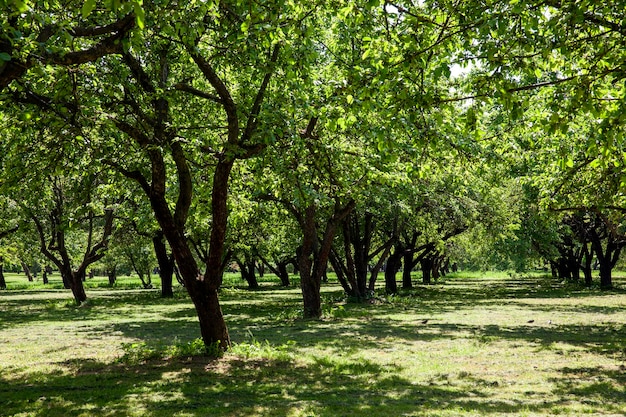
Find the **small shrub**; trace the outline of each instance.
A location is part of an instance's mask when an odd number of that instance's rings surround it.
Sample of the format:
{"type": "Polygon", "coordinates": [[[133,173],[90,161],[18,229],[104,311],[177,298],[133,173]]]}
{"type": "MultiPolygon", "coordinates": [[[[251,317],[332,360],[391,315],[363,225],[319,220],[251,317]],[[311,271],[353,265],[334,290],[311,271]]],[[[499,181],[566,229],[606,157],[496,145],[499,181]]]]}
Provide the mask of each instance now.
{"type": "Polygon", "coordinates": [[[156,348],[148,346],[145,342],[140,342],[134,343],[123,344],[122,348],[124,352],[123,356],[118,360],[122,363],[129,364],[136,364],[160,358],[161,356],[160,352],[156,348]]]}
{"type": "Polygon", "coordinates": [[[202,356],[207,354],[207,349],[202,339],[198,338],[189,342],[181,343],[176,343],[170,346],[166,347],[164,353],[165,357],[173,358],[180,357],[202,356]]]}
{"type": "Polygon", "coordinates": [[[171,345],[154,346],[150,346],[144,342],[123,344],[122,348],[124,353],[118,362],[129,364],[137,364],[153,360],[158,360],[204,356],[215,357],[215,358],[223,356],[223,351],[218,341],[207,348],[200,337],[189,342],[177,342],[171,345]]]}
{"type": "Polygon", "coordinates": [[[234,344],[231,348],[229,352],[235,355],[243,357],[247,359],[252,358],[259,358],[276,360],[287,361],[291,359],[290,351],[295,344],[295,341],[290,340],[284,344],[277,346],[273,346],[266,340],[264,343],[254,339],[249,342],[234,344]]]}

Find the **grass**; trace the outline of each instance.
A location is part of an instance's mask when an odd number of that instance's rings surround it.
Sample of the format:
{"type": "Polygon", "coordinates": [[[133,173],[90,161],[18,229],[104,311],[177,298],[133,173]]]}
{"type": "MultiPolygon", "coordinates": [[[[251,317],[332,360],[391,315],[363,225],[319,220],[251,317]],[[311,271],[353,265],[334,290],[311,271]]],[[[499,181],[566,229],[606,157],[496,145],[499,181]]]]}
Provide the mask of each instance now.
{"type": "MultiPolygon", "coordinates": [[[[337,284],[323,285],[325,319],[314,321],[300,320],[301,302],[298,288],[282,289],[268,278],[257,291],[246,291],[236,276],[229,276],[221,298],[234,346],[223,358],[216,360],[198,354],[198,330],[192,306],[180,288],[173,299],[160,299],[158,290],[142,290],[139,281],[122,277],[115,288],[88,281],[88,307],[75,307],[67,290],[42,288],[38,283],[23,286],[24,277],[8,276],[9,290],[0,293],[0,416],[290,416],[501,416],[621,416],[626,414],[626,298],[623,290],[606,291],[567,286],[542,277],[458,274],[431,286],[420,286],[390,298],[380,294],[368,304],[346,303],[337,284]]],[[[617,278],[618,289],[625,286],[626,280],[617,278]]]]}

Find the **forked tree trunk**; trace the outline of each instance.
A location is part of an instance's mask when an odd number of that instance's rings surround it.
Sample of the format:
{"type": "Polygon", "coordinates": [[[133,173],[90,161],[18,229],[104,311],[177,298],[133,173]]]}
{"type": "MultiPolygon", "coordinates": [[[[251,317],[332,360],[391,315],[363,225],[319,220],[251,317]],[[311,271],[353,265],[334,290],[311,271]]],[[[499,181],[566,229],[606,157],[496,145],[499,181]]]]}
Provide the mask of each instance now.
{"type": "MultiPolygon", "coordinates": [[[[224,247],[228,213],[227,206],[228,177],[233,163],[218,162],[214,176],[212,202],[213,227],[211,233],[209,254],[207,260],[207,270],[202,275],[184,233],[184,220],[187,214],[178,210],[173,216],[165,197],[165,168],[161,154],[151,153],[153,165],[153,185],[146,189],[156,218],[171,248],[182,281],[195,307],[199,322],[201,335],[205,346],[209,348],[219,345],[222,350],[230,348],[230,339],[219,302],[218,291],[223,278],[224,247]]],[[[184,199],[186,203],[180,203],[180,207],[188,207],[191,199],[191,176],[185,167],[186,161],[181,149],[173,150],[174,156],[181,171],[180,199],[184,199]]]]}
{"type": "Polygon", "coordinates": [[[596,232],[592,232],[592,248],[598,261],[600,276],[600,287],[603,289],[609,289],[613,288],[612,279],[612,270],[619,259],[619,256],[624,243],[615,238],[609,231],[606,241],[605,247],[603,248],[602,240],[596,232]]]}
{"type": "Polygon", "coordinates": [[[335,272],[338,281],[344,290],[345,293],[350,297],[358,297],[358,293],[354,290],[357,288],[357,284],[353,274],[350,274],[345,265],[340,260],[338,255],[335,251],[331,251],[329,258],[329,260],[335,272]]]}
{"type": "Polygon", "coordinates": [[[354,200],[350,200],[342,209],[337,202],[331,219],[327,222],[323,237],[319,245],[319,250],[314,250],[318,240],[316,224],[317,208],[312,204],[305,209],[304,213],[298,216],[303,234],[303,243],[298,255],[305,318],[320,318],[322,314],[320,292],[321,282],[326,270],[332,246],[332,241],[339,223],[352,211],[355,206],[354,200]]]}
{"type": "Polygon", "coordinates": [[[289,274],[287,270],[287,265],[293,261],[291,260],[275,261],[276,266],[272,266],[262,255],[259,255],[262,264],[270,270],[274,274],[280,279],[282,286],[286,287],[290,286],[289,274]]]}
{"type": "Polygon", "coordinates": [[[237,259],[235,260],[239,267],[242,278],[244,280],[248,283],[248,289],[258,289],[259,287],[258,281],[256,275],[256,262],[252,259],[245,259],[243,260],[237,259]]]}
{"type": "Polygon", "coordinates": [[[374,292],[377,279],[379,271],[380,271],[387,260],[392,246],[391,239],[385,246],[381,255],[378,261],[374,266],[371,271],[368,286],[368,290],[372,293],[374,292]]]}
{"type": "Polygon", "coordinates": [[[585,280],[585,286],[591,287],[593,282],[592,273],[592,269],[593,253],[589,250],[587,242],[583,246],[583,252],[582,265],[581,265],[585,280]]]}
{"type": "Polygon", "coordinates": [[[68,287],[72,292],[74,299],[77,305],[81,305],[83,303],[87,300],[87,296],[84,287],[83,280],[85,273],[78,271],[73,271],[68,268],[64,268],[60,270],[64,283],[67,282],[68,287]]]}

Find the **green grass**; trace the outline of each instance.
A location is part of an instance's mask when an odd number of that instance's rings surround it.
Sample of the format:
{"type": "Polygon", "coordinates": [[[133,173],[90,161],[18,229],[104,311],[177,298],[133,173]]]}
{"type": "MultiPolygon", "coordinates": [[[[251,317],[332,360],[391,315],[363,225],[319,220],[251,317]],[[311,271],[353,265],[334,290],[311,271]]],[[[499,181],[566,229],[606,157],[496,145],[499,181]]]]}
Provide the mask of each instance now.
{"type": "Polygon", "coordinates": [[[160,299],[158,290],[145,290],[131,277],[121,278],[116,287],[107,289],[105,279],[87,280],[88,306],[75,307],[68,290],[44,288],[39,283],[23,285],[24,277],[8,276],[9,290],[0,292],[0,416],[367,416],[582,416],[620,416],[626,414],[626,294],[618,288],[626,287],[626,279],[617,278],[618,290],[606,291],[569,286],[536,276],[458,274],[429,287],[420,286],[390,298],[380,294],[368,304],[346,303],[339,287],[333,283],[323,286],[325,319],[313,321],[300,320],[301,302],[298,288],[282,289],[269,275],[258,291],[247,291],[237,275],[229,275],[220,297],[235,346],[219,360],[200,355],[196,340],[199,334],[193,308],[180,287],[173,299],[160,299]]]}

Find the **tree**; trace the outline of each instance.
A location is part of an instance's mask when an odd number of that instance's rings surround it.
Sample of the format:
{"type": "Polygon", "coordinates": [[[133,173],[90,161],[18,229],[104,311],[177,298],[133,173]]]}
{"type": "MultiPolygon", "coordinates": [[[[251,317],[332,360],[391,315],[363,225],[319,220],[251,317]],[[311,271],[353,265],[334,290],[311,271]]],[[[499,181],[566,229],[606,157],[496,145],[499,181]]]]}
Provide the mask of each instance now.
{"type": "MultiPolygon", "coordinates": [[[[281,120],[280,113],[266,104],[270,82],[277,68],[283,66],[280,77],[295,77],[294,65],[306,61],[298,56],[311,45],[306,39],[315,5],[304,7],[295,3],[290,10],[273,4],[263,5],[188,4],[180,8],[153,4],[144,8],[146,20],[145,31],[126,38],[137,17],[130,15],[108,26],[90,29],[87,33],[96,37],[91,47],[74,54],[61,49],[62,57],[54,55],[28,61],[34,55],[29,44],[11,43],[11,72],[4,68],[2,81],[6,87],[11,81],[31,79],[38,83],[30,88],[53,91],[54,86],[44,84],[34,73],[34,69],[51,66],[81,65],[77,83],[83,95],[81,122],[108,132],[105,136],[118,140],[113,142],[90,138],[99,150],[97,158],[137,182],[149,200],[155,216],[170,246],[184,282],[198,313],[202,335],[207,346],[218,344],[225,349],[230,343],[217,295],[225,265],[225,242],[228,215],[227,198],[231,170],[236,161],[254,156],[277,136],[272,130],[275,120],[281,120]],[[185,228],[191,206],[198,203],[193,194],[194,186],[208,198],[212,218],[207,261],[202,273],[185,237],[185,228]],[[200,159],[209,172],[199,173],[190,162],[200,159]],[[207,116],[220,121],[213,127],[203,124],[207,116]],[[14,62],[27,61],[26,70],[17,71],[14,62]],[[169,181],[176,183],[176,191],[170,195],[169,181]],[[102,61],[89,65],[94,59],[106,57],[102,61]],[[224,53],[215,54],[214,44],[224,53]],[[98,77],[81,77],[90,73],[98,77]],[[130,147],[123,142],[130,138],[130,147]],[[293,41],[304,38],[304,43],[293,41]]],[[[66,39],[82,38],[83,31],[60,29],[66,39]]],[[[88,16],[90,21],[101,21],[109,16],[108,12],[95,11],[88,16]]],[[[22,22],[17,15],[7,26],[16,27],[22,22]]],[[[281,101],[277,95],[271,102],[279,109],[281,101]]],[[[76,9],[67,9],[68,17],[78,14],[76,9]]],[[[46,13],[36,8],[33,13],[46,13]]]]}

